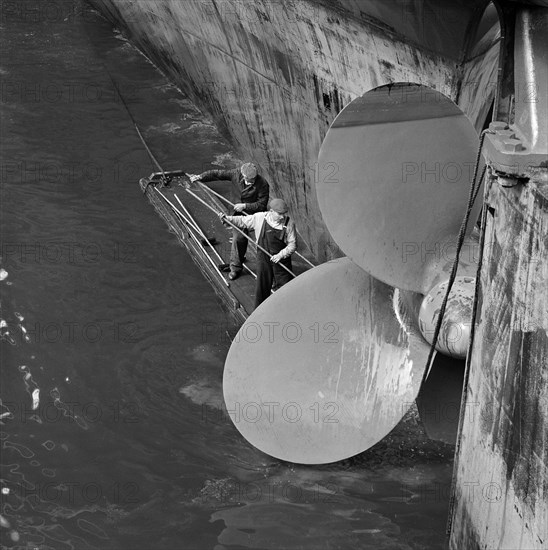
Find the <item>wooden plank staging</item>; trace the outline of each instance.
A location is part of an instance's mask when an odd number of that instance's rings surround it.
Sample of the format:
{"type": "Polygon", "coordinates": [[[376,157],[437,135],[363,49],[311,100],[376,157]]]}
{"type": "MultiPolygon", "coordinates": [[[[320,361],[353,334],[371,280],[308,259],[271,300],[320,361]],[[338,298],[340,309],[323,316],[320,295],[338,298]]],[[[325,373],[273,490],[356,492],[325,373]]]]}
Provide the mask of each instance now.
{"type": "Polygon", "coordinates": [[[548,548],[548,236],[548,179],[545,172],[543,177],[509,188],[502,187],[495,179],[487,202],[487,225],[476,329],[466,390],[465,411],[461,424],[455,464],[455,478],[450,533],[451,550],[472,549],[517,549],[538,550],[548,548]]]}
{"type": "MultiPolygon", "coordinates": [[[[161,196],[159,191],[180,211],[185,214],[175,197],[177,196],[191,214],[208,239],[214,239],[214,246],[225,263],[229,262],[231,245],[232,229],[223,225],[215,214],[202,205],[183,188],[183,181],[197,195],[218,211],[228,213],[224,205],[215,197],[196,184],[190,184],[188,178],[173,178],[169,187],[163,187],[158,184],[158,190],[151,184],[149,178],[142,178],[138,183],[155,209],[166,222],[170,230],[175,234],[221,299],[222,303],[235,318],[238,324],[242,324],[254,309],[255,289],[255,278],[245,269],[239,278],[233,281],[228,281],[228,273],[223,273],[223,281],[212,264],[219,265],[219,260],[207,245],[203,247],[198,244],[191,234],[197,235],[161,196]]],[[[256,255],[255,248],[250,242],[246,254],[246,265],[256,273],[256,255]]],[[[299,274],[307,270],[308,266],[294,255],[292,259],[294,273],[299,274]]],[[[203,243],[203,239],[198,236],[198,241],[203,243]]]]}

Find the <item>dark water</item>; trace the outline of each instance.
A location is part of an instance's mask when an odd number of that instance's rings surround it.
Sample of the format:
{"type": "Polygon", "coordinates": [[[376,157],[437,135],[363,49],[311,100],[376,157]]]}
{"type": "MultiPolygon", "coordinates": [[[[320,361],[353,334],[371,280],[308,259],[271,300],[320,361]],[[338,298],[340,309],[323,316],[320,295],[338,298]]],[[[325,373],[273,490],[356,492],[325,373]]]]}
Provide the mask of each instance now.
{"type": "Polygon", "coordinates": [[[189,172],[200,172],[214,158],[218,165],[233,166],[238,160],[208,120],[102,19],[83,4],[65,1],[23,1],[2,4],[1,101],[2,177],[2,320],[1,427],[2,547],[50,549],[219,549],[228,548],[281,549],[444,549],[452,448],[428,441],[412,417],[377,447],[350,462],[315,468],[279,463],[250,447],[220,410],[222,367],[229,345],[226,333],[234,328],[211,288],[140,192],[137,180],[154,170],[110,77],[119,87],[146,138],[165,169],[185,168],[189,172]]]}

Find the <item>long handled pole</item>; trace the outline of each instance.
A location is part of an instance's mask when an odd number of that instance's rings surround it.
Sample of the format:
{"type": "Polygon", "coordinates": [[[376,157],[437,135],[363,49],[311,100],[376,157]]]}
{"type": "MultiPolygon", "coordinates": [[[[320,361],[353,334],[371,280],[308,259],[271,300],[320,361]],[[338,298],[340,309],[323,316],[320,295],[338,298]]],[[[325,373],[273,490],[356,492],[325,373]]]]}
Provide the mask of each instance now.
{"type": "MultiPolygon", "coordinates": [[[[203,183],[198,180],[197,181],[198,184],[207,191],[210,192],[230,206],[232,207],[236,206],[232,202],[223,196],[207,186],[203,183]]],[[[317,267],[301,254],[297,251],[296,250],[295,254],[302,259],[312,267],[317,267]]]]}
{"type": "Polygon", "coordinates": [[[192,216],[188,210],[180,200],[178,196],[174,195],[176,200],[182,208],[186,215],[193,223],[195,229],[205,241],[221,263],[224,263],[222,258],[220,256],[196,221],[192,216]]]}
{"type": "MultiPolygon", "coordinates": [[[[221,272],[218,267],[194,234],[190,230],[189,234],[190,234],[207,257],[211,264],[222,280],[227,287],[230,286],[228,281],[225,278],[221,272]]],[[[182,213],[164,194],[155,187],[155,188],[158,193],[186,223],[192,229],[198,233],[200,233],[200,231],[194,227],[192,223],[182,213]]]]}
{"type": "MultiPolygon", "coordinates": [[[[226,265],[224,261],[218,253],[192,216],[188,210],[181,201],[177,195],[174,195],[176,199],[180,205],[187,214],[190,219],[193,222],[196,229],[205,240],[213,251],[221,263],[222,264],[226,265]]],[[[256,275],[247,265],[243,264],[243,268],[247,271],[256,279],[256,275]]]]}
{"type": "MultiPolygon", "coordinates": [[[[133,116],[112,75],[107,68],[107,71],[115,89],[132,121],[135,129],[142,143],[154,164],[156,165],[162,175],[162,177],[165,181],[167,175],[178,175],[187,174],[183,171],[165,172],[162,167],[153,154],[141,133],[133,116]]],[[[160,194],[172,207],[177,213],[191,228],[195,229],[191,222],[184,217],[181,212],[177,210],[171,202],[160,191],[160,194]]],[[[214,266],[227,286],[230,286],[222,274],[216,266],[214,266]]],[[[211,258],[204,249],[200,242],[195,238],[196,241],[210,260],[211,258]]],[[[244,264],[244,268],[249,271],[254,278],[256,278],[256,276],[251,269],[244,264]]],[[[149,184],[147,184],[143,192],[145,195],[149,184]]],[[[193,233],[189,232],[192,237],[195,237],[193,233]]],[[[152,174],[151,179],[154,175],[156,174],[152,174]]]]}
{"type": "MultiPolygon", "coordinates": [[[[273,256],[265,249],[257,243],[252,239],[233,223],[226,219],[225,221],[235,229],[259,249],[263,252],[271,259],[273,256]]],[[[218,215],[217,211],[189,189],[185,188],[188,193],[209,209],[218,215]]],[[[294,277],[297,277],[291,270],[284,265],[285,264],[280,263],[279,265],[290,274],[294,277]]]]}
{"type": "Polygon", "coordinates": [[[187,225],[193,229],[199,234],[199,230],[192,219],[188,219],[183,213],[178,210],[175,206],[160,190],[155,187],[154,186],[155,191],[167,202],[178,215],[187,225]]]}

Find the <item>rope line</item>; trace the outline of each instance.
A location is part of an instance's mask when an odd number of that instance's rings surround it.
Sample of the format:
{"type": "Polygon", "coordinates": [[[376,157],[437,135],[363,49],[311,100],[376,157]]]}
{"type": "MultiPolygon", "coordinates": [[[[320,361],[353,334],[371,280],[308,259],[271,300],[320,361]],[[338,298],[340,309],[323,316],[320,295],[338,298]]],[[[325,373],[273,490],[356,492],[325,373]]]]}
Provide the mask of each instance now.
{"type": "MultiPolygon", "coordinates": [[[[464,240],[466,229],[475,199],[481,186],[481,178],[476,189],[476,183],[481,153],[486,133],[493,133],[486,129],[481,133],[480,140],[475,162],[474,171],[469,193],[467,206],[465,215],[461,223],[457,243],[455,259],[452,268],[447,287],[436,324],[433,340],[429,350],[423,383],[431,369],[431,364],[441,328],[448,300],[449,295],[456,277],[459,261],[460,254],[464,240]]],[[[482,173],[482,178],[485,173],[485,167],[482,173]]]]}
{"type": "MultiPolygon", "coordinates": [[[[466,408],[463,406],[466,402],[468,394],[468,385],[472,355],[472,351],[475,337],[475,322],[479,300],[480,279],[483,263],[486,231],[487,211],[487,202],[494,179],[490,177],[484,189],[483,206],[480,229],[480,246],[478,264],[476,275],[475,289],[474,298],[472,306],[472,321],[470,331],[470,337],[465,366],[463,381],[463,386],[459,416],[458,432],[455,449],[455,456],[458,456],[461,445],[461,427],[463,423],[466,408]]],[[[450,532],[456,500],[455,493],[452,492],[449,504],[449,511],[447,527],[447,533],[450,532]]],[[[457,465],[455,461],[452,476],[452,487],[456,487],[457,465]]]]}

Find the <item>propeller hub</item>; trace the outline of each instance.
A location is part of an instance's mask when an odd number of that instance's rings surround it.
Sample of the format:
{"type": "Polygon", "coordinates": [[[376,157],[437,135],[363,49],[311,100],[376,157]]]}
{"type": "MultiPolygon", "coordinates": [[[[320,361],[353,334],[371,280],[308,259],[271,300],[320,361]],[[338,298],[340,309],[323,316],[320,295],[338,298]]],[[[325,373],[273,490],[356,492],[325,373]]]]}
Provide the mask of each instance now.
{"type": "MultiPolygon", "coordinates": [[[[470,338],[473,302],[475,291],[475,277],[458,276],[455,280],[449,295],[443,320],[435,348],[443,354],[462,359],[466,357],[470,338]]],[[[424,337],[431,345],[434,338],[435,330],[444,297],[447,291],[448,281],[446,280],[433,287],[423,299],[419,313],[419,326],[424,337]]]]}

